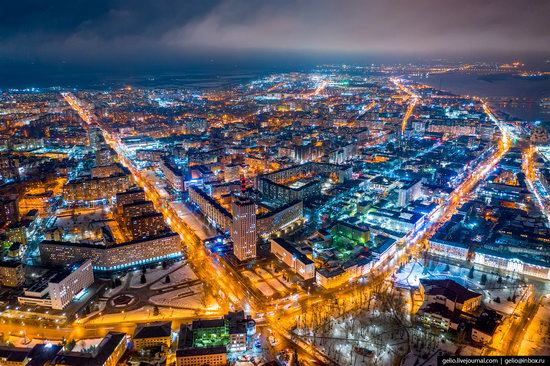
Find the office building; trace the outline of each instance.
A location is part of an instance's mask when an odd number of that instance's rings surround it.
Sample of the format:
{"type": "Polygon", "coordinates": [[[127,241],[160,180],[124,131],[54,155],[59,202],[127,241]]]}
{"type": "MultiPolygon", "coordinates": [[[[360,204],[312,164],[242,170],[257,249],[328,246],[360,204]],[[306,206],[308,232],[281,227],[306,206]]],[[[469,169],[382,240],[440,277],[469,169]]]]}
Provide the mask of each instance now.
{"type": "Polygon", "coordinates": [[[292,224],[297,222],[303,218],[303,201],[293,201],[285,205],[279,207],[267,213],[257,216],[257,231],[259,235],[266,237],[286,228],[292,224]]]}
{"type": "Polygon", "coordinates": [[[411,202],[419,198],[421,192],[422,184],[420,179],[415,180],[403,182],[402,186],[398,190],[398,198],[397,207],[405,207],[411,202]]]}
{"type": "Polygon", "coordinates": [[[19,297],[18,300],[21,304],[35,305],[47,307],[58,310],[64,309],[79,294],[94,283],[94,278],[92,268],[92,261],[88,259],[82,263],[72,265],[68,268],[62,271],[56,273],[46,278],[41,279],[24,291],[24,295],[19,297]]]}

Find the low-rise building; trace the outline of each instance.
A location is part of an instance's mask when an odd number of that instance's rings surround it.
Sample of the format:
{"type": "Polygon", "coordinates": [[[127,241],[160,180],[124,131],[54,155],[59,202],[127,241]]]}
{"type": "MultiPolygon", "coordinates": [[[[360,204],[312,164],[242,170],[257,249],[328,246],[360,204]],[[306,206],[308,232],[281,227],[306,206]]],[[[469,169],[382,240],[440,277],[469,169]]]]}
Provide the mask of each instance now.
{"type": "Polygon", "coordinates": [[[432,304],[437,303],[445,305],[446,308],[453,312],[457,310],[464,313],[472,313],[480,306],[482,295],[468,289],[454,281],[449,279],[444,279],[440,280],[434,279],[420,279],[420,293],[423,299],[423,307],[432,304]]]}
{"type": "Polygon", "coordinates": [[[178,349],[176,352],[176,358],[177,366],[202,366],[206,365],[213,366],[227,366],[227,350],[225,346],[215,346],[217,347],[189,348],[178,349]]]}
{"type": "Polygon", "coordinates": [[[58,366],[73,366],[77,365],[86,366],[117,366],[120,360],[126,351],[127,347],[126,333],[114,332],[109,332],[101,341],[92,352],[81,352],[63,351],[58,353],[54,360],[53,365],[58,366]]]}
{"type": "Polygon", "coordinates": [[[451,330],[457,330],[460,323],[460,312],[456,311],[452,311],[443,304],[439,303],[431,303],[424,306],[424,304],[417,314],[417,318],[425,325],[429,327],[434,327],[442,329],[446,331],[451,330]]]}
{"type": "Polygon", "coordinates": [[[182,325],[180,329],[178,348],[176,352],[177,366],[201,366],[205,365],[216,366],[227,365],[227,351],[236,352],[246,350],[247,325],[251,320],[246,318],[243,311],[228,314],[222,318],[218,319],[198,320],[193,321],[191,325],[182,325]]]}
{"type": "Polygon", "coordinates": [[[498,252],[482,248],[476,249],[473,263],[512,273],[517,273],[547,280],[550,279],[550,263],[545,262],[519,255],[503,252],[498,252]]]}
{"type": "Polygon", "coordinates": [[[290,267],[292,271],[300,276],[306,281],[315,277],[315,267],[314,262],[290,243],[281,238],[273,238],[275,239],[270,239],[271,251],[277,258],[290,267]]]}
{"type": "Polygon", "coordinates": [[[503,317],[494,310],[485,309],[479,317],[478,317],[473,325],[471,333],[471,337],[475,342],[485,344],[489,344],[492,340],[495,333],[502,320],[503,317]]]}
{"type": "Polygon", "coordinates": [[[138,351],[148,348],[157,347],[170,347],[171,343],[172,328],[172,324],[171,320],[166,322],[162,322],[142,324],[137,324],[136,329],[134,333],[133,340],[134,349],[138,351]]]}
{"type": "Polygon", "coordinates": [[[440,239],[436,239],[432,238],[429,242],[429,252],[440,256],[465,261],[467,260],[468,256],[469,249],[467,245],[461,243],[445,241],[440,239]]]}

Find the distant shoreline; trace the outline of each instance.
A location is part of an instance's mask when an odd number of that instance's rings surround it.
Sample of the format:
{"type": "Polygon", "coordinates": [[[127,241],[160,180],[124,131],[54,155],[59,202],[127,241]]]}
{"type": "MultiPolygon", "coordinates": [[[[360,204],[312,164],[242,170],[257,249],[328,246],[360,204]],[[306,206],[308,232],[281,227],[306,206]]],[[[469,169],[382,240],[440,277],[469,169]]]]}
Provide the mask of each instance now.
{"type": "Polygon", "coordinates": [[[545,76],[528,78],[510,74],[477,74],[455,73],[449,73],[445,74],[434,74],[427,77],[410,77],[415,81],[429,85],[437,89],[447,91],[459,95],[477,96],[487,98],[526,98],[533,101],[526,103],[519,103],[516,105],[512,105],[504,103],[496,103],[497,108],[515,117],[528,121],[550,121],[550,111],[542,109],[539,104],[540,98],[550,97],[550,77],[545,76]]]}

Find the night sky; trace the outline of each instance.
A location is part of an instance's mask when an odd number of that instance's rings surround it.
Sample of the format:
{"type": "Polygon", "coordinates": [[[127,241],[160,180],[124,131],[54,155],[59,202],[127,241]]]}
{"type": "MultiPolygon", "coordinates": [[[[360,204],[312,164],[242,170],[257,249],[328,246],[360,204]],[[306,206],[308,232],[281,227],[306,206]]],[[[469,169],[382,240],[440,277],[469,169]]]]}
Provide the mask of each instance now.
{"type": "Polygon", "coordinates": [[[368,55],[400,57],[408,56],[459,57],[494,55],[500,56],[537,54],[548,58],[550,54],[550,0],[281,0],[273,1],[251,0],[119,0],[115,1],[97,0],[15,0],[3,2],[0,14],[0,64],[10,67],[35,64],[68,65],[119,64],[182,64],[253,58],[276,59],[291,55],[368,55]]]}

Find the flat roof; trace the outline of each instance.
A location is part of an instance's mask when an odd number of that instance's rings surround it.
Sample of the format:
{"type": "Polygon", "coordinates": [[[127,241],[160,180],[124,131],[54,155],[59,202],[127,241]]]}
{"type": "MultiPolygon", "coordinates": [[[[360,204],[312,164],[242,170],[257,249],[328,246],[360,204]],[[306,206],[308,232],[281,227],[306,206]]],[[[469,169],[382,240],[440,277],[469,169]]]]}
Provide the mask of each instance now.
{"type": "Polygon", "coordinates": [[[274,238],[270,240],[272,240],[282,247],[284,249],[290,253],[305,265],[313,264],[314,262],[301,252],[293,245],[285,240],[281,238],[274,238]]]}

